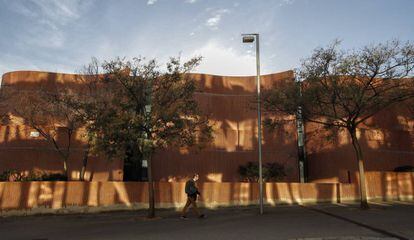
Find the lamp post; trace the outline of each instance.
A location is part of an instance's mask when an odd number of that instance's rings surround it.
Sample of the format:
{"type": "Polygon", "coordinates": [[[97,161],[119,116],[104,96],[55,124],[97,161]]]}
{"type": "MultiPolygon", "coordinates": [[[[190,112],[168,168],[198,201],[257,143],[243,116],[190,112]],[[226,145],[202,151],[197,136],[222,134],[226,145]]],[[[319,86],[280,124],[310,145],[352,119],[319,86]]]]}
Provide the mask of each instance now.
{"type": "Polygon", "coordinates": [[[258,144],[259,176],[259,192],[260,214],[263,214],[263,182],[262,159],[262,139],[261,116],[261,106],[260,83],[260,59],[259,38],[259,34],[255,33],[250,33],[252,34],[242,34],[242,39],[243,43],[252,43],[256,40],[256,67],[257,75],[256,79],[257,89],[257,103],[258,125],[258,144]]]}

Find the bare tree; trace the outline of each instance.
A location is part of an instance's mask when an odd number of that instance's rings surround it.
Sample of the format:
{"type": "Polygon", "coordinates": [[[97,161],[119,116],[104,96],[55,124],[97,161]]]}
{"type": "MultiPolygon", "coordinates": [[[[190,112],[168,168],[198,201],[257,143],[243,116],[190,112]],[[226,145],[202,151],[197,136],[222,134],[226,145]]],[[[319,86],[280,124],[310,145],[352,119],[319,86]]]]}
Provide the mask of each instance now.
{"type": "Polygon", "coordinates": [[[21,117],[24,121],[23,124],[29,126],[38,132],[43,138],[49,142],[58,153],[62,161],[62,166],[64,174],[69,179],[68,166],[68,161],[70,156],[74,133],[76,129],[80,127],[82,123],[81,120],[75,112],[70,108],[58,101],[56,93],[48,89],[41,88],[36,90],[26,91],[22,89],[14,89],[11,85],[7,90],[8,101],[12,102],[13,109],[10,109],[14,115],[21,117]],[[66,140],[59,140],[59,136],[64,136],[66,140]]]}
{"type": "MultiPolygon", "coordinates": [[[[66,103],[70,96],[73,96],[73,92],[78,90],[77,89],[73,89],[67,86],[60,86],[57,90],[52,92],[48,91],[43,93],[43,98],[51,107],[49,112],[54,119],[59,128],[67,138],[65,147],[66,161],[67,163],[73,142],[74,133],[80,131],[84,130],[85,122],[83,116],[79,110],[66,103]]],[[[86,144],[86,148],[84,148],[84,155],[82,161],[82,167],[79,176],[79,180],[84,181],[85,177],[86,167],[89,154],[89,144],[86,144]]]]}
{"type": "Polygon", "coordinates": [[[0,86],[0,123],[5,123],[8,118],[7,106],[6,102],[6,98],[4,89],[5,88],[0,86]]]}
{"type": "MultiPolygon", "coordinates": [[[[331,46],[316,49],[311,57],[303,61],[302,65],[297,75],[298,81],[291,81],[270,90],[264,94],[264,108],[270,112],[294,114],[301,109],[304,120],[322,125],[330,129],[346,129],[350,136],[357,159],[360,181],[361,208],[368,208],[364,167],[363,153],[357,135],[357,128],[366,120],[380,111],[385,109],[396,103],[406,101],[414,96],[413,79],[409,78],[414,72],[414,45],[409,42],[403,44],[398,41],[393,41],[382,44],[367,46],[359,50],[347,51],[338,51],[339,41],[335,41],[331,46]]],[[[277,122],[270,120],[271,125],[277,122]]]]}

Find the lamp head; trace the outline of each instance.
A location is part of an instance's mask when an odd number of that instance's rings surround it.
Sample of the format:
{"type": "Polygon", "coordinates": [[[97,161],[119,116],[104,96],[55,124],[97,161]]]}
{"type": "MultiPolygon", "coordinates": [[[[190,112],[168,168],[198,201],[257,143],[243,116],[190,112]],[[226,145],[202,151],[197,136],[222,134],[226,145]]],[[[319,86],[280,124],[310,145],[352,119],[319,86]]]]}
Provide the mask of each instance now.
{"type": "Polygon", "coordinates": [[[250,43],[254,42],[255,38],[254,36],[250,35],[246,35],[242,37],[242,42],[245,43],[250,43]]]}

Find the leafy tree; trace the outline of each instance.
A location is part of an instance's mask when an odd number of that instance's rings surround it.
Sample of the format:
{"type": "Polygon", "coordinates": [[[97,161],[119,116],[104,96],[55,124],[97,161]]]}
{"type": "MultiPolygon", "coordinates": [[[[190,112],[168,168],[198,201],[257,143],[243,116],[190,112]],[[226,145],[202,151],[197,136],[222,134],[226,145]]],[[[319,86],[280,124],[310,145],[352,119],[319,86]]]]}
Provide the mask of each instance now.
{"type": "MultiPolygon", "coordinates": [[[[340,42],[336,40],[331,46],[316,49],[311,57],[303,61],[302,65],[298,72],[298,81],[288,81],[264,93],[264,107],[267,112],[295,114],[300,108],[304,120],[322,125],[331,130],[340,129],[346,129],[351,138],[357,161],[360,179],[361,208],[368,208],[364,168],[363,153],[357,135],[357,128],[366,120],[380,111],[385,109],[396,103],[404,101],[413,97],[413,79],[408,78],[414,74],[414,46],[411,42],[403,43],[396,41],[387,42],[383,44],[371,45],[358,50],[348,51],[342,51],[338,49],[340,42]]],[[[277,121],[271,119],[267,121],[272,126],[277,125],[277,121]]]]}
{"type": "Polygon", "coordinates": [[[96,59],[84,69],[85,77],[79,80],[84,83],[85,89],[81,91],[81,95],[71,97],[69,101],[73,107],[81,111],[85,119],[91,151],[103,153],[110,158],[124,158],[131,153],[131,146],[137,156],[142,156],[147,161],[149,200],[149,217],[154,217],[155,213],[154,202],[154,193],[151,156],[157,149],[175,146],[183,147],[202,146],[208,143],[211,138],[211,127],[206,116],[202,114],[193,96],[196,89],[195,82],[188,73],[199,63],[200,58],[195,58],[181,65],[180,59],[171,58],[166,67],[166,71],[161,71],[155,60],[146,61],[140,58],[136,58],[130,61],[120,58],[105,62],[100,65],[96,59]]]}

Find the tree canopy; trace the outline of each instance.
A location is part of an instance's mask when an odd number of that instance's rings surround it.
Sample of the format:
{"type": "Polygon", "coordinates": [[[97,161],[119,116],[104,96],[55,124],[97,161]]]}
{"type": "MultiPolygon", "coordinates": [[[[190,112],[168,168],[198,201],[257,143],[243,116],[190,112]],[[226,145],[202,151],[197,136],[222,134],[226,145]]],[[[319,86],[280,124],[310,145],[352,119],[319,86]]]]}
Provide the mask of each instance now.
{"type": "Polygon", "coordinates": [[[166,65],[165,70],[161,70],[156,61],[139,58],[128,60],[117,58],[100,64],[96,59],[84,69],[83,76],[78,79],[82,87],[80,91],[64,93],[64,101],[83,116],[91,150],[97,153],[103,153],[110,158],[119,158],[124,159],[132,152],[141,157],[133,159],[145,159],[148,163],[148,176],[150,195],[150,216],[154,216],[151,158],[151,154],[158,149],[170,147],[191,147],[196,146],[201,147],[210,142],[212,135],[212,129],[208,121],[207,116],[202,113],[194,96],[196,89],[196,84],[189,72],[200,63],[201,58],[195,58],[182,64],[179,58],[171,58],[166,65]]]}
{"type": "Polygon", "coordinates": [[[124,155],[127,148],[131,143],[144,152],[144,146],[152,149],[163,148],[171,146],[197,146],[208,143],[211,137],[211,128],[206,117],[200,110],[196,101],[193,96],[197,85],[188,73],[199,63],[200,59],[196,58],[181,64],[179,59],[172,58],[167,65],[165,73],[161,71],[155,60],[144,62],[144,59],[136,58],[130,61],[119,59],[104,62],[100,65],[96,60],[86,67],[83,73],[87,76],[82,79],[84,89],[79,96],[69,98],[73,106],[83,112],[95,151],[103,151],[110,157],[124,155]]]}
{"type": "MultiPolygon", "coordinates": [[[[336,41],[329,46],[315,49],[311,57],[303,60],[302,65],[298,70],[296,81],[287,81],[280,86],[272,88],[264,93],[264,105],[265,111],[277,113],[297,114],[299,110],[305,121],[317,123],[331,129],[346,129],[350,134],[357,157],[360,172],[362,204],[366,208],[366,199],[363,160],[362,151],[356,135],[356,130],[359,125],[380,111],[396,103],[405,101],[414,97],[414,81],[412,77],[414,73],[414,46],[411,42],[404,43],[396,40],[375,45],[370,45],[357,50],[345,51],[339,49],[340,42],[336,41]]],[[[277,120],[267,119],[268,126],[278,125],[277,120]]]]}

